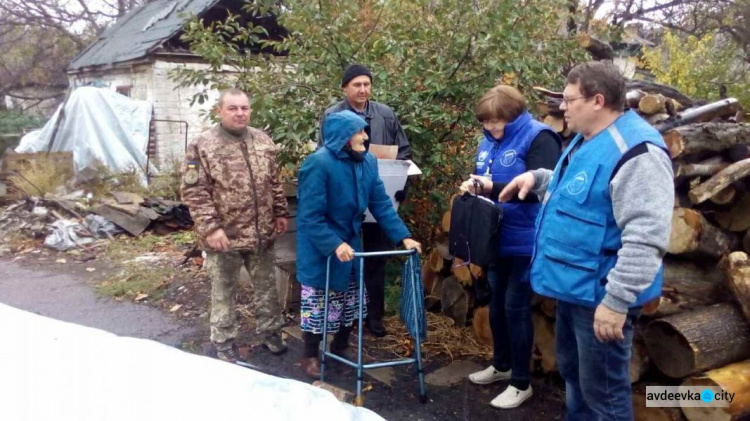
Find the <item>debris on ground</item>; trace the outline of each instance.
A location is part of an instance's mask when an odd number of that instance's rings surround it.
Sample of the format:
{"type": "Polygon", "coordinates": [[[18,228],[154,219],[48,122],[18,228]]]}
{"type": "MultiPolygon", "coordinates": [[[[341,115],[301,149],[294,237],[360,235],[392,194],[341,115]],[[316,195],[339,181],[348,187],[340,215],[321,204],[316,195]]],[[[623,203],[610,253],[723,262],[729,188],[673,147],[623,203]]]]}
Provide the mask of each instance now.
{"type": "Polygon", "coordinates": [[[44,242],[45,246],[52,248],[59,251],[65,251],[72,248],[88,245],[95,241],[90,232],[79,223],[69,220],[58,220],[49,226],[53,230],[46,238],[44,242]]]}
{"type": "MultiPolygon", "coordinates": [[[[474,336],[471,327],[457,327],[451,318],[443,315],[427,312],[427,340],[422,343],[422,357],[425,362],[440,356],[447,356],[451,361],[468,357],[474,357],[489,360],[492,356],[492,348],[477,341],[474,336]]],[[[400,358],[408,357],[413,355],[415,343],[399,316],[392,316],[384,319],[384,323],[389,333],[386,337],[380,338],[377,344],[377,348],[400,358]]]]}

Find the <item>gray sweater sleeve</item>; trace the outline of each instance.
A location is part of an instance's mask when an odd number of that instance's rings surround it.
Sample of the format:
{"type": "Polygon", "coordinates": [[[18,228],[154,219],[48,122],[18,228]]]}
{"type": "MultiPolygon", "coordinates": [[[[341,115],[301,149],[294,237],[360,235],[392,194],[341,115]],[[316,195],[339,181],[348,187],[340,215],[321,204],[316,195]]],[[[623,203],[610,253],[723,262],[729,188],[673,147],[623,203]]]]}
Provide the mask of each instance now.
{"type": "Polygon", "coordinates": [[[660,267],[668,246],[671,229],[671,219],[674,201],[674,187],[671,160],[663,150],[649,143],[647,153],[643,153],[628,160],[622,165],[610,183],[610,192],[615,220],[622,233],[622,247],[618,252],[616,265],[607,275],[606,295],[601,303],[612,310],[621,313],[627,313],[629,304],[634,302],[638,294],[650,286],[660,267]]]}
{"type": "Polygon", "coordinates": [[[534,177],[534,185],[532,188],[531,192],[537,195],[542,203],[546,202],[546,194],[548,186],[554,172],[553,170],[544,168],[539,168],[531,171],[534,177]]]}

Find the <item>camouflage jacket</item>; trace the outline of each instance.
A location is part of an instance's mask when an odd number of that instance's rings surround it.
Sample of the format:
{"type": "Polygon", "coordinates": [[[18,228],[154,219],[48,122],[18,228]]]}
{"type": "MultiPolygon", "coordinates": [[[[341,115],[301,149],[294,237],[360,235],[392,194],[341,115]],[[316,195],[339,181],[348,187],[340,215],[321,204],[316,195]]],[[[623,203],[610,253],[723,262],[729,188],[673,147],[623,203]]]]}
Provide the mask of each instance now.
{"type": "Polygon", "coordinates": [[[248,126],[244,140],[229,133],[219,125],[199,135],[187,148],[181,188],[182,201],[187,205],[194,220],[194,225],[199,247],[205,250],[210,248],[205,241],[206,237],[217,229],[223,228],[227,236],[232,250],[262,251],[272,243],[275,237],[275,217],[287,217],[287,203],[279,176],[279,167],[276,157],[277,148],[269,136],[260,130],[248,126]]]}

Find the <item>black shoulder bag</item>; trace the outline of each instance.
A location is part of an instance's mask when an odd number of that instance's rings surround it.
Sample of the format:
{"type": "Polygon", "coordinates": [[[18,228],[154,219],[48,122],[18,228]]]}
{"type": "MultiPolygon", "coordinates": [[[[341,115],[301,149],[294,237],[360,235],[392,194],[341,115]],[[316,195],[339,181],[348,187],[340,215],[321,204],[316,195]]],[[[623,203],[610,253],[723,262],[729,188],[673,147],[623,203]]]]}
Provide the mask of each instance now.
{"type": "MultiPolygon", "coordinates": [[[[449,236],[449,251],[452,255],[470,263],[486,268],[496,260],[498,255],[498,231],[503,214],[502,209],[490,200],[484,197],[467,192],[455,199],[452,206],[449,236]]],[[[475,191],[479,191],[480,182],[474,179],[475,191]]]]}

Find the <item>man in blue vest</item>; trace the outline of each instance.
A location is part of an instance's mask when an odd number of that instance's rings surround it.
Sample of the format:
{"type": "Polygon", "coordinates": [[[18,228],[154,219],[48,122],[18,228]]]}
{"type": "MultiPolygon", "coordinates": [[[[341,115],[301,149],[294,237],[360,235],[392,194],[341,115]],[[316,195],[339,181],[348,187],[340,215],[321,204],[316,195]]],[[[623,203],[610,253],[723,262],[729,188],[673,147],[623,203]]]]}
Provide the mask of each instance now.
{"type": "Polygon", "coordinates": [[[633,420],[629,368],[634,323],[644,304],[661,296],[662,258],[668,246],[674,197],[673,175],[670,158],[660,134],[633,111],[624,112],[625,83],[617,68],[610,63],[592,62],[576,66],[568,76],[561,107],[569,128],[578,134],[564,152],[553,171],[542,169],[527,172],[513,179],[499,195],[502,202],[517,196],[522,200],[530,191],[542,199],[543,203],[536,223],[537,231],[530,272],[531,287],[539,294],[557,299],[556,348],[558,369],[566,382],[567,420],[633,420]]]}

